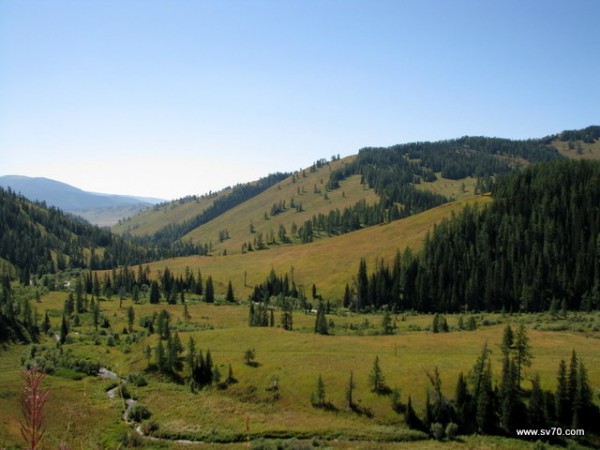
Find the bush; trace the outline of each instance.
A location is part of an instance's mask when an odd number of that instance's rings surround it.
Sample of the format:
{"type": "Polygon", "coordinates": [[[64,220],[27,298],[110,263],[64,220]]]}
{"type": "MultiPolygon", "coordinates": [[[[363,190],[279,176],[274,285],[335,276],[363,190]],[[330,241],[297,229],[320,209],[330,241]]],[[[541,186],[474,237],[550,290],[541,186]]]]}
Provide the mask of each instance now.
{"type": "Polygon", "coordinates": [[[136,422],[141,422],[150,418],[152,414],[149,409],[145,406],[141,404],[137,403],[130,408],[127,414],[127,419],[136,422]]]}
{"type": "Polygon", "coordinates": [[[159,426],[156,422],[152,421],[144,421],[142,424],[141,429],[143,434],[146,435],[151,435],[157,431],[158,431],[159,427],[159,426]]]}
{"type": "Polygon", "coordinates": [[[128,382],[137,387],[141,387],[149,385],[145,377],[141,374],[133,373],[135,374],[130,374],[128,377],[128,382]]]}
{"type": "Polygon", "coordinates": [[[133,430],[123,430],[118,437],[119,447],[123,446],[127,448],[134,447],[140,447],[143,445],[143,441],[141,437],[133,430]]]}
{"type": "Polygon", "coordinates": [[[451,422],[447,424],[445,431],[446,436],[448,440],[453,440],[456,438],[458,431],[458,426],[455,422],[451,422]]]}
{"type": "Polygon", "coordinates": [[[444,434],[444,428],[442,424],[437,422],[432,424],[431,423],[430,431],[433,438],[439,441],[443,440],[444,434]]]}

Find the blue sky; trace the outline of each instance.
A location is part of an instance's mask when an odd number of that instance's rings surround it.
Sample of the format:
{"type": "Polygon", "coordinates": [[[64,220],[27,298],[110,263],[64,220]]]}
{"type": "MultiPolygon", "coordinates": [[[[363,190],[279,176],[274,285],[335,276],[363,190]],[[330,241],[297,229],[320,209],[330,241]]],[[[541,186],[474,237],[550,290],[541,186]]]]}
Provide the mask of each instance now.
{"type": "Polygon", "coordinates": [[[593,0],[543,1],[413,1],[353,0],[257,1],[146,0],[50,1],[6,0],[0,2],[0,173],[51,177],[91,191],[173,198],[202,193],[278,171],[291,171],[335,154],[348,155],[365,146],[385,146],[418,140],[438,140],[471,134],[526,139],[599,123],[600,2],[593,0]]]}

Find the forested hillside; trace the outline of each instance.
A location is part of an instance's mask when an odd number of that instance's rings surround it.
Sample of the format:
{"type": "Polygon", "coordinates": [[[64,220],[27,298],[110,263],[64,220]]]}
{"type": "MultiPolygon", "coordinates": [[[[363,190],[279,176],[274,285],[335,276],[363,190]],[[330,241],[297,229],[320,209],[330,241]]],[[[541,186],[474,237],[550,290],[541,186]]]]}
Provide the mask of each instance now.
{"type": "Polygon", "coordinates": [[[483,191],[492,186],[492,176],[505,173],[518,166],[529,163],[562,159],[561,155],[543,139],[518,141],[506,139],[479,137],[465,137],[458,139],[435,142],[421,142],[398,145],[386,148],[365,148],[360,150],[356,159],[351,163],[331,173],[328,186],[333,189],[338,187],[340,181],[354,174],[360,174],[364,182],[379,195],[380,200],[374,209],[377,213],[368,221],[370,225],[382,222],[387,219],[392,220],[429,209],[448,200],[443,197],[426,191],[416,189],[415,184],[433,181],[439,176],[454,180],[472,177],[480,179],[478,184],[483,191]]]}
{"type": "Polygon", "coordinates": [[[591,310],[600,308],[600,163],[587,161],[562,161],[535,165],[507,175],[496,184],[493,194],[494,202],[484,208],[467,206],[456,216],[439,224],[426,239],[421,254],[417,258],[410,254],[398,255],[392,266],[381,266],[369,276],[364,261],[360,265],[357,281],[356,307],[391,305],[403,310],[454,312],[466,309],[480,310],[537,311],[562,308],[591,310]]]}
{"type": "Polygon", "coordinates": [[[54,208],[47,208],[42,204],[32,202],[10,190],[0,189],[0,257],[17,269],[19,279],[28,284],[31,275],[40,275],[70,268],[108,269],[122,264],[129,264],[146,260],[151,253],[113,234],[109,231],[89,224],[54,208]]]}

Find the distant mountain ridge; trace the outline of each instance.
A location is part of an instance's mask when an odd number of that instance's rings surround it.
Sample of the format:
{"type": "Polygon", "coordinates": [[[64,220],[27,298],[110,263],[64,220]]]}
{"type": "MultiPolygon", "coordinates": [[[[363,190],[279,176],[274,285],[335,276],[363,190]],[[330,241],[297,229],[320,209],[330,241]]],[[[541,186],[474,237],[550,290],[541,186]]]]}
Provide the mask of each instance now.
{"type": "Polygon", "coordinates": [[[0,176],[0,186],[11,189],[31,200],[44,202],[49,206],[53,206],[69,212],[82,211],[93,209],[144,204],[146,206],[150,206],[164,200],[130,196],[88,192],[68,184],[44,177],[30,177],[17,175],[0,176]]]}
{"type": "Polygon", "coordinates": [[[161,199],[143,197],[89,192],[65,183],[44,177],[31,177],[19,175],[0,176],[0,187],[8,188],[32,201],[44,202],[48,207],[53,206],[62,210],[82,217],[91,223],[101,226],[112,226],[122,219],[137,214],[142,210],[165,201],[161,199]]]}

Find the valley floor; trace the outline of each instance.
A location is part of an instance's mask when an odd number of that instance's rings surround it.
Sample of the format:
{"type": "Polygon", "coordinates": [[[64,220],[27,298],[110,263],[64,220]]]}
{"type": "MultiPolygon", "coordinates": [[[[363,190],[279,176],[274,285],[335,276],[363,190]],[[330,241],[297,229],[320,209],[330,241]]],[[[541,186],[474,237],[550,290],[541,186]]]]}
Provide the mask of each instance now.
{"type": "MultiPolygon", "coordinates": [[[[397,390],[400,402],[405,405],[409,396],[417,413],[422,414],[426,391],[430,386],[426,373],[439,368],[444,396],[452,398],[459,373],[468,374],[486,342],[492,351],[492,370],[496,380],[500,378],[502,333],[506,325],[526,324],[534,357],[532,365],[527,371],[526,381],[539,372],[543,389],[555,390],[559,360],[568,360],[573,349],[588,368],[588,376],[597,402],[600,384],[600,313],[570,314],[566,319],[546,314],[528,315],[475,314],[477,329],[473,331],[458,330],[459,316],[446,316],[451,331],[444,333],[431,333],[432,315],[399,314],[394,316],[397,327],[393,336],[379,335],[382,314],[354,314],[343,312],[327,315],[333,335],[325,336],[314,334],[315,315],[294,311],[294,331],[285,331],[277,326],[262,328],[248,327],[248,306],[192,302],[188,304],[189,320],[184,320],[183,305],[135,305],[136,319],[133,332],[122,333],[127,326],[126,310],[131,301],[109,300],[102,302],[102,313],[110,320],[110,328],[93,329],[90,313],[81,314],[81,325],[71,329],[62,351],[107,367],[124,378],[140,373],[148,384],[137,387],[129,382],[126,388],[139,404],[146,406],[152,414],[146,426],[157,426],[156,436],[212,442],[231,442],[216,448],[275,448],[273,441],[260,442],[261,437],[289,439],[295,437],[304,445],[295,447],[287,440],[288,448],[311,448],[313,435],[321,446],[343,449],[363,448],[452,449],[487,448],[501,449],[526,448],[526,441],[496,437],[463,437],[443,444],[407,427],[403,416],[391,408],[391,396],[372,393],[368,384],[374,361],[378,357],[387,387],[397,390]],[[155,349],[158,343],[157,334],[147,335],[138,323],[140,318],[165,309],[171,315],[171,333],[177,333],[184,349],[193,337],[197,351],[210,351],[213,363],[224,381],[230,367],[237,382],[218,388],[214,386],[192,391],[184,379],[189,376],[186,362],[180,371],[181,383],[174,382],[166,376],[147,371],[147,365],[155,360],[155,352],[147,356],[146,348],[155,349]],[[319,375],[323,380],[326,408],[317,408],[312,405],[319,375]],[[354,400],[357,406],[353,411],[346,408],[345,394],[351,372],[355,383],[354,400]],[[244,363],[244,352],[253,348],[256,356],[252,365],[244,363]]],[[[115,386],[115,381],[95,376],[78,376],[73,371],[57,370],[44,381],[51,393],[46,410],[46,448],[57,448],[62,441],[72,448],[113,448],[138,442],[145,448],[195,448],[188,445],[141,439],[120,419],[125,402],[119,396],[110,400],[105,391],[115,386]]],[[[17,448],[22,444],[19,429],[22,418],[19,403],[22,363],[29,350],[25,345],[9,345],[0,350],[0,448],[17,448]]],[[[37,311],[48,311],[54,329],[59,329],[66,293],[53,292],[41,298],[37,311]]],[[[55,347],[54,335],[44,338],[44,346],[55,347]]],[[[212,448],[214,444],[197,447],[212,448]]]]}

